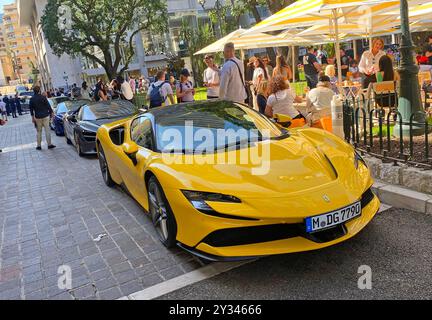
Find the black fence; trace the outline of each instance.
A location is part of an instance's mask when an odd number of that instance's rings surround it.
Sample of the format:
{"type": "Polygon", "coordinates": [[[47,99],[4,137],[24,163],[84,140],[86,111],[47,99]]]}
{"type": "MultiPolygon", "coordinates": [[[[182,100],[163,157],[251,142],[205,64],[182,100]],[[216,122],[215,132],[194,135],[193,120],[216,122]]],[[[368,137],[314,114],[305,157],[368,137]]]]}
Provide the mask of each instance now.
{"type": "Polygon", "coordinates": [[[429,107],[425,98],[424,110],[416,112],[412,114],[404,120],[402,114],[398,110],[398,98],[397,93],[388,93],[379,95],[377,99],[368,99],[363,93],[356,97],[352,97],[344,101],[344,133],[346,141],[354,145],[360,151],[395,163],[402,162],[410,164],[419,167],[432,168],[432,151],[430,141],[431,137],[432,121],[431,115],[427,112],[429,107]]]}

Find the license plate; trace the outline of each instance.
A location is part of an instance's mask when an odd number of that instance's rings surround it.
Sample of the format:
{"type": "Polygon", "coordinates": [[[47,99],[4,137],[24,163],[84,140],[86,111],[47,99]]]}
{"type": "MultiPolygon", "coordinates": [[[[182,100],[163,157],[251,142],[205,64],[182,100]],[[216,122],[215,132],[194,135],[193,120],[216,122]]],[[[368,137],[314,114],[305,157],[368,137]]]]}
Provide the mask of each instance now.
{"type": "Polygon", "coordinates": [[[306,224],[306,232],[311,233],[332,227],[343,223],[348,221],[361,215],[361,204],[359,200],[358,202],[338,210],[324,214],[306,218],[305,220],[306,224]]]}

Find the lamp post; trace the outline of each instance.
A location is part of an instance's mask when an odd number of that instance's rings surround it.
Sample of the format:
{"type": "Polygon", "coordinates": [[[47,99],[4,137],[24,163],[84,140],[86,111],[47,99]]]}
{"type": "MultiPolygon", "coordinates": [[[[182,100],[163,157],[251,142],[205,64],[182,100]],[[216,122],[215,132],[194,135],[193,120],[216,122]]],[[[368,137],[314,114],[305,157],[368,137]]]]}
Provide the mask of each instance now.
{"type": "MultiPolygon", "coordinates": [[[[398,69],[400,76],[400,84],[399,103],[398,110],[401,114],[403,123],[402,128],[402,132],[403,136],[408,136],[410,133],[410,129],[409,122],[412,114],[423,110],[421,101],[420,88],[418,78],[419,67],[414,62],[414,47],[410,31],[409,23],[408,2],[407,0],[400,0],[401,29],[402,35],[400,50],[401,54],[401,63],[398,69]]],[[[424,133],[423,125],[413,124],[412,131],[412,135],[420,135],[424,133]]],[[[398,121],[394,128],[394,134],[396,137],[400,137],[400,126],[398,121]]]]}

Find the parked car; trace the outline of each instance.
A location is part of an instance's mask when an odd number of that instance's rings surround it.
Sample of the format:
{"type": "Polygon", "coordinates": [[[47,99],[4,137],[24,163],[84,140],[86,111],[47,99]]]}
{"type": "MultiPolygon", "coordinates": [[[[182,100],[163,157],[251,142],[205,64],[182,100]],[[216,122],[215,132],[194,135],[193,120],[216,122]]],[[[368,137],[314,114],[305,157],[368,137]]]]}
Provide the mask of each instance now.
{"type": "Polygon", "coordinates": [[[34,92],[32,91],[22,91],[17,93],[21,103],[21,107],[24,112],[28,112],[29,110],[29,105],[30,99],[34,96],[34,92]]]}
{"type": "Polygon", "coordinates": [[[365,162],[352,146],[327,131],[311,128],[283,129],[246,105],[220,100],[180,104],[152,109],[146,113],[125,120],[103,125],[97,132],[96,143],[102,177],[107,186],[122,184],[150,215],[159,238],[166,247],[178,246],[207,260],[233,260],[265,255],[307,251],[331,246],[353,237],[370,223],[380,207],[380,202],[371,189],[373,181],[365,162]],[[264,155],[261,162],[252,156],[258,154],[264,155]],[[232,131],[235,139],[226,138],[232,131]]]}
{"type": "Polygon", "coordinates": [[[112,100],[110,101],[91,102],[89,101],[77,109],[77,110],[66,113],[63,120],[64,124],[64,131],[66,142],[75,146],[79,155],[82,156],[86,154],[96,154],[96,133],[100,126],[104,124],[132,116],[136,113],[136,107],[130,102],[122,100],[112,100]]]}
{"type": "Polygon", "coordinates": [[[54,131],[57,136],[61,136],[65,134],[64,133],[63,119],[66,113],[70,112],[72,113],[79,109],[82,106],[90,102],[87,100],[74,100],[72,101],[68,101],[60,102],[57,106],[54,116],[51,120],[52,126],[54,131]]]}
{"type": "Polygon", "coordinates": [[[70,101],[71,99],[69,97],[65,96],[60,96],[58,97],[54,97],[48,98],[48,100],[54,112],[57,107],[58,104],[65,101],[70,101]]]}

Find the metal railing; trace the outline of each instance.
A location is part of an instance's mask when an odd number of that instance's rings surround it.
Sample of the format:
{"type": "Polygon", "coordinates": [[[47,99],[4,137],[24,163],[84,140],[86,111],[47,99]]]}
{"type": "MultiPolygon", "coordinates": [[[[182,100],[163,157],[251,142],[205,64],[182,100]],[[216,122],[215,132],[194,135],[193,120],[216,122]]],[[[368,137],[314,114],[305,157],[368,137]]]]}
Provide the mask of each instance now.
{"type": "MultiPolygon", "coordinates": [[[[391,161],[395,163],[402,162],[420,167],[432,168],[432,150],[429,142],[432,126],[432,118],[426,111],[419,111],[411,114],[408,121],[403,121],[402,115],[398,110],[398,99],[397,92],[390,92],[379,95],[381,96],[377,99],[366,97],[363,93],[356,97],[352,97],[344,101],[344,130],[345,140],[353,145],[358,150],[376,157],[391,161]]],[[[425,101],[425,110],[427,106],[425,101]]]]}

